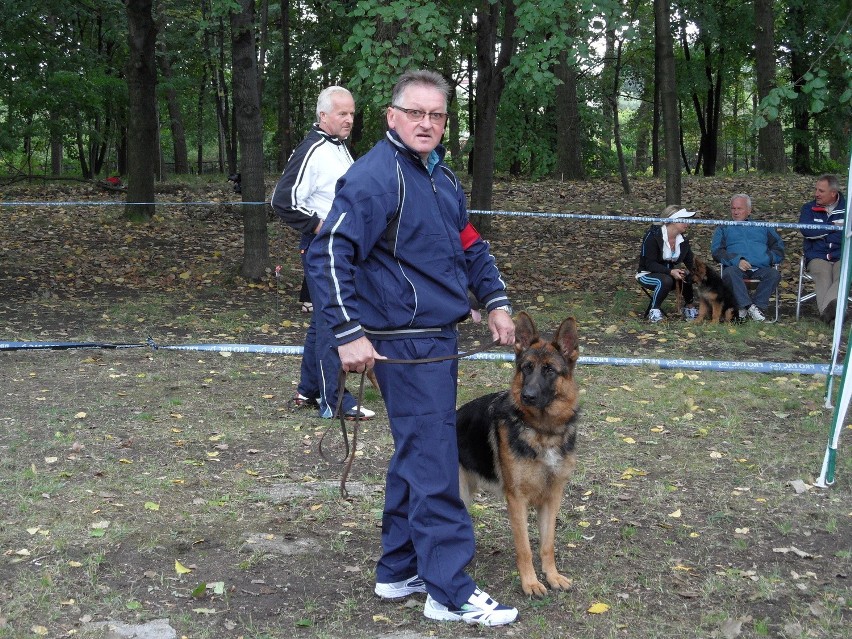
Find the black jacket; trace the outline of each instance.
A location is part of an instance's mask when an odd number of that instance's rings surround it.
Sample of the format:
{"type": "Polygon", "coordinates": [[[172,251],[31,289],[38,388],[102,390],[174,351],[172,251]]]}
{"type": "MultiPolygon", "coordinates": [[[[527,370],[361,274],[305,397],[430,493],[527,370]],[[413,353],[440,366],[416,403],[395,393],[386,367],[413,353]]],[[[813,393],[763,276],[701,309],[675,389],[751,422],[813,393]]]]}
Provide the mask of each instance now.
{"type": "Polygon", "coordinates": [[[684,235],[684,239],[680,246],[680,253],[677,261],[663,261],[663,232],[664,226],[653,225],[647,231],[642,240],[637,272],[663,273],[668,274],[678,263],[683,262],[690,270],[694,268],[694,256],[689,243],[689,239],[684,235]]]}

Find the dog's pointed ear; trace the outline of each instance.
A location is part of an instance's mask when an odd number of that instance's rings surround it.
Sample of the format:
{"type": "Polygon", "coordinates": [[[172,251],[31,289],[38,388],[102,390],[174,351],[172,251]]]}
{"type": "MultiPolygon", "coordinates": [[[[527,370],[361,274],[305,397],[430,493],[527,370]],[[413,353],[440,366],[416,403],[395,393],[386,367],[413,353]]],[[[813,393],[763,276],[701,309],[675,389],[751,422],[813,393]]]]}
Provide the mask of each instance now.
{"type": "Polygon", "coordinates": [[[539,339],[539,335],[535,324],[530,316],[526,312],[522,311],[517,314],[514,321],[515,325],[515,350],[517,354],[528,348],[533,343],[539,339]]]}
{"type": "Polygon", "coordinates": [[[556,334],[554,341],[554,345],[568,362],[570,368],[572,372],[579,356],[579,349],[577,333],[577,325],[574,317],[569,317],[562,322],[556,334]]]}

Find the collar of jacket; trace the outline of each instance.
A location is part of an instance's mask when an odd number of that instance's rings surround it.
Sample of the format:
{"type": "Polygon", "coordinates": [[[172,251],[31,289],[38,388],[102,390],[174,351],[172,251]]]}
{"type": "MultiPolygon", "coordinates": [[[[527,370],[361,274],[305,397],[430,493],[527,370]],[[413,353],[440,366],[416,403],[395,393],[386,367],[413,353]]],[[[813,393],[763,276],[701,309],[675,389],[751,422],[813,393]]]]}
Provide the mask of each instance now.
{"type": "MultiPolygon", "coordinates": [[[[832,212],[836,211],[842,207],[845,208],[845,200],[842,192],[838,190],[837,194],[837,198],[834,203],[834,208],[832,212]]],[[[826,212],[827,208],[823,206],[816,204],[816,201],[814,199],[811,209],[816,212],[826,212]]]]}
{"type": "MultiPolygon", "coordinates": [[[[406,145],[399,137],[397,133],[393,130],[389,130],[385,133],[387,138],[390,143],[401,151],[408,154],[415,161],[422,165],[423,163],[422,159],[419,154],[406,145]]],[[[439,162],[444,160],[446,152],[445,147],[440,143],[434,150],[433,152],[437,154],[439,162]]]]}
{"type": "Polygon", "coordinates": [[[344,140],[336,136],[331,135],[320,128],[319,123],[313,123],[312,129],[331,143],[338,145],[344,145],[344,140]]]}

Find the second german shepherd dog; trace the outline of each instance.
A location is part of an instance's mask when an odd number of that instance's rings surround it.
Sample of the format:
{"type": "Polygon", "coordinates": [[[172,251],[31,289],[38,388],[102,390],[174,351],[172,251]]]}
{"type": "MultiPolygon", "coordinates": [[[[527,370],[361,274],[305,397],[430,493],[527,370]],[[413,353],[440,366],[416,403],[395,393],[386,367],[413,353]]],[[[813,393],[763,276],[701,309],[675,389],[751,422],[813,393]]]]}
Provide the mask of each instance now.
{"type": "Polygon", "coordinates": [[[695,321],[700,322],[709,319],[713,324],[722,321],[731,321],[737,306],[733,294],[725,284],[716,269],[696,257],[694,261],[691,278],[696,296],[699,302],[699,310],[695,321]]]}
{"type": "Polygon", "coordinates": [[[483,396],[464,405],[457,411],[457,436],[459,452],[461,496],[468,505],[479,486],[502,492],[506,499],[523,591],[529,595],[544,595],[548,590],[539,580],[533,565],[528,528],[528,512],[531,506],[536,509],[540,538],[540,556],[545,579],[552,588],[569,589],[572,581],[557,571],[554,553],[555,529],[564,489],[575,467],[576,418],[578,413],[578,391],[573,375],[579,353],[575,319],[570,318],[563,320],[552,342],[542,339],[529,315],[521,311],[516,318],[515,373],[510,390],[483,396]]]}

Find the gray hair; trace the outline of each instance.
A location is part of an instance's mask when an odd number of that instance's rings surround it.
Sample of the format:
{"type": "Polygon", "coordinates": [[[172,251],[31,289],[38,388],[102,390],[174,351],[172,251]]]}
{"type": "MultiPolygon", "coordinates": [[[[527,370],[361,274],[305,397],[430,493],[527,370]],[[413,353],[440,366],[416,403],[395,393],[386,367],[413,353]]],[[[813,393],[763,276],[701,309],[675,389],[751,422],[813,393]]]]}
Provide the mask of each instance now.
{"type": "Polygon", "coordinates": [[[734,195],[731,199],[731,204],[733,204],[734,200],[741,199],[745,201],[747,207],[751,212],[752,206],[752,200],[748,194],[741,193],[734,195]]]}
{"type": "Polygon", "coordinates": [[[317,122],[320,122],[321,118],[321,113],[330,113],[332,108],[332,99],[335,94],[345,94],[351,97],[350,91],[343,87],[337,86],[329,86],[320,93],[317,100],[316,113],[317,122]]]}
{"type": "Polygon", "coordinates": [[[824,174],[819,176],[816,182],[824,181],[827,183],[829,190],[836,192],[840,191],[839,190],[839,182],[837,176],[830,174],[824,174]]]}
{"type": "Polygon", "coordinates": [[[443,94],[446,101],[449,101],[450,91],[450,86],[443,76],[436,72],[429,70],[414,70],[403,73],[397,81],[393,89],[392,96],[392,104],[397,104],[405,90],[410,86],[416,85],[432,87],[438,90],[443,94]]]}

